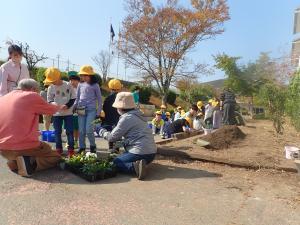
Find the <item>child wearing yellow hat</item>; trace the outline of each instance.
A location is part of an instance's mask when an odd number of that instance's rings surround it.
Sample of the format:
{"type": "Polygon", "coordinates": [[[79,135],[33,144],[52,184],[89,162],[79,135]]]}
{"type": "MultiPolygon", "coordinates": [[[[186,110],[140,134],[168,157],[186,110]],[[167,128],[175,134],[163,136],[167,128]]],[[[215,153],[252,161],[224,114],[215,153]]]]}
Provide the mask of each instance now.
{"type": "Polygon", "coordinates": [[[96,146],[94,132],[94,127],[93,122],[96,117],[100,117],[101,112],[102,108],[102,98],[100,89],[96,75],[92,67],[88,65],[85,65],[80,68],[79,74],[83,82],[78,85],[77,93],[77,97],[74,106],[78,114],[79,130],[79,153],[85,152],[86,148],[85,138],[88,137],[90,144],[90,151],[94,153],[96,152],[96,146]]]}
{"type": "Polygon", "coordinates": [[[50,85],[47,91],[47,101],[50,103],[54,103],[60,105],[65,105],[64,110],[59,112],[53,115],[53,124],[55,132],[56,150],[59,154],[63,154],[62,138],[61,138],[63,122],[65,125],[66,133],[68,141],[68,156],[72,156],[74,153],[73,119],[73,112],[72,107],[75,101],[76,95],[74,90],[71,84],[61,79],[61,74],[59,70],[55,68],[51,67],[45,71],[45,75],[46,79],[44,81],[45,84],[50,84],[50,85]]]}
{"type": "Polygon", "coordinates": [[[163,132],[163,127],[165,122],[164,121],[162,118],[162,113],[161,111],[157,111],[155,117],[152,121],[152,131],[153,135],[157,134],[159,132],[162,136],[163,132]]]}

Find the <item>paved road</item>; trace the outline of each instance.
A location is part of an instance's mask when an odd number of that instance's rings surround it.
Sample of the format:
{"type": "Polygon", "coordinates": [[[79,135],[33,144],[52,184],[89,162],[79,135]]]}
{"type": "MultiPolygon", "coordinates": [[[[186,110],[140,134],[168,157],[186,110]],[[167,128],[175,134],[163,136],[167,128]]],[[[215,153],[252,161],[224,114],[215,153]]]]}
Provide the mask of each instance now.
{"type": "Polygon", "coordinates": [[[145,181],[139,181],[132,177],[124,175],[119,175],[115,178],[91,184],[67,172],[56,169],[36,174],[32,179],[22,178],[8,171],[2,158],[0,156],[0,224],[24,224],[29,225],[42,224],[68,224],[72,225],[83,224],[142,225],[196,225],[200,224],[211,225],[253,224],[274,225],[300,225],[300,194],[299,187],[300,183],[295,174],[269,172],[263,171],[252,171],[198,162],[176,162],[159,158],[150,166],[148,176],[145,181]]]}

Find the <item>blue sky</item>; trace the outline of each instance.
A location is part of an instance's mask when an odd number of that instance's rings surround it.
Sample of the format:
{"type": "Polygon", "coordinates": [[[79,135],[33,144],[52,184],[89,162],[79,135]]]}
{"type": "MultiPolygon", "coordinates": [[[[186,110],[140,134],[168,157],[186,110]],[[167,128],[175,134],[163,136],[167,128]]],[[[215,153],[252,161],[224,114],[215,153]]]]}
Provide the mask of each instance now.
{"type": "MultiPolygon", "coordinates": [[[[59,53],[64,60],[70,59],[73,64],[93,64],[91,57],[96,54],[98,50],[108,49],[109,37],[109,25],[111,21],[117,34],[119,25],[126,14],[123,0],[102,1],[98,0],[29,0],[24,1],[12,0],[1,2],[0,25],[0,48],[0,59],[7,57],[5,42],[8,38],[28,42],[38,53],[42,53],[54,59],[59,53]]],[[[200,43],[190,56],[196,61],[214,65],[212,55],[224,52],[230,55],[242,57],[241,64],[256,59],[261,51],[270,51],[274,57],[279,56],[283,52],[290,52],[293,27],[293,10],[300,5],[299,0],[228,0],[230,11],[231,20],[225,23],[225,32],[214,39],[200,43]]],[[[201,81],[218,79],[223,77],[222,72],[216,71],[215,75],[199,77],[201,81]]],[[[124,67],[121,61],[120,66],[120,77],[124,77],[124,67]]],[[[111,69],[112,74],[116,74],[116,59],[111,69]]],[[[48,66],[52,65],[52,61],[48,60],[42,65],[48,66]]],[[[62,69],[66,68],[66,64],[61,64],[62,69]]],[[[182,0],[183,4],[189,0],[182,0]]],[[[134,75],[133,71],[127,72],[134,75]]],[[[154,1],[159,3],[159,0],[154,1]]]]}

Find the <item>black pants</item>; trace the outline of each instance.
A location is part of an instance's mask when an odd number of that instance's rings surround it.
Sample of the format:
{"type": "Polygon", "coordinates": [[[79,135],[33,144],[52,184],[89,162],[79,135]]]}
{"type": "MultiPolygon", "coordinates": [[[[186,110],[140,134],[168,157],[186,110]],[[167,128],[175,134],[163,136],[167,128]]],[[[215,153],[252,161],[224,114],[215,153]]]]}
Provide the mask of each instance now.
{"type": "Polygon", "coordinates": [[[229,103],[225,103],[224,106],[223,111],[224,109],[223,114],[223,124],[226,125],[234,125],[235,123],[234,113],[235,109],[235,104],[229,103]]]}

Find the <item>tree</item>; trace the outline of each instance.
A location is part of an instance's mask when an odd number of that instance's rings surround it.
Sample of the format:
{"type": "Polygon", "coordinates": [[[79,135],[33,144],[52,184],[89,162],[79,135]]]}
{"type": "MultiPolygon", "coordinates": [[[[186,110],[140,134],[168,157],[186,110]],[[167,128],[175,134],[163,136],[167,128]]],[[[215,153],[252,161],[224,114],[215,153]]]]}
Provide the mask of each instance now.
{"type": "Polygon", "coordinates": [[[217,94],[213,87],[209,85],[203,85],[196,83],[196,84],[191,85],[189,89],[181,90],[180,93],[180,98],[185,101],[189,102],[191,104],[195,104],[199,101],[206,101],[216,96],[217,94]]]}
{"type": "Polygon", "coordinates": [[[199,42],[210,39],[223,32],[222,26],[225,21],[229,19],[228,8],[225,0],[191,0],[191,6],[185,7],[180,6],[177,0],[169,0],[162,6],[154,6],[151,0],[127,0],[127,5],[128,16],[124,19],[118,46],[120,54],[126,60],[129,65],[143,73],[145,79],[150,78],[157,86],[162,97],[163,104],[166,104],[167,96],[170,86],[179,79],[183,77],[194,77],[202,72],[205,67],[201,64],[195,64],[186,56],[199,42]]]}
{"type": "Polygon", "coordinates": [[[292,80],[289,85],[288,90],[288,98],[286,106],[286,110],[288,115],[291,119],[291,122],[294,127],[299,131],[300,131],[300,116],[299,118],[300,112],[300,100],[299,102],[300,96],[300,71],[296,72],[292,80]]]}
{"type": "Polygon", "coordinates": [[[7,44],[14,44],[14,43],[20,46],[22,50],[23,54],[24,59],[25,58],[30,75],[31,78],[35,79],[37,68],[36,70],[36,66],[39,62],[44,60],[48,58],[43,54],[40,55],[30,48],[29,44],[25,42],[13,41],[7,41],[7,44]]]}
{"type": "Polygon", "coordinates": [[[283,132],[283,125],[285,121],[285,105],[287,97],[286,88],[275,83],[273,83],[269,82],[264,85],[261,87],[259,95],[261,100],[267,109],[269,116],[272,121],[277,134],[282,134],[283,132]]]}
{"type": "Polygon", "coordinates": [[[112,57],[111,57],[109,52],[102,50],[98,53],[98,54],[93,57],[92,58],[92,59],[99,68],[101,72],[102,76],[102,81],[105,82],[107,81],[107,78],[110,66],[112,62],[112,57]]]}

